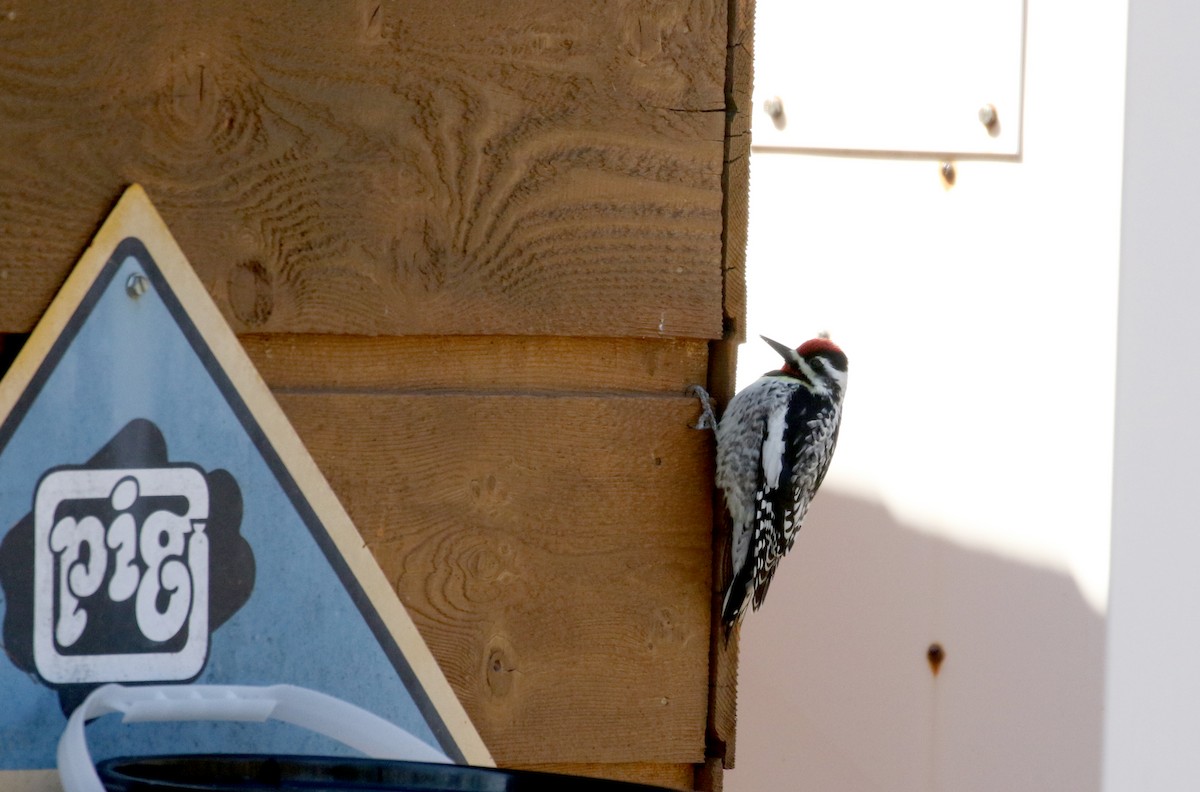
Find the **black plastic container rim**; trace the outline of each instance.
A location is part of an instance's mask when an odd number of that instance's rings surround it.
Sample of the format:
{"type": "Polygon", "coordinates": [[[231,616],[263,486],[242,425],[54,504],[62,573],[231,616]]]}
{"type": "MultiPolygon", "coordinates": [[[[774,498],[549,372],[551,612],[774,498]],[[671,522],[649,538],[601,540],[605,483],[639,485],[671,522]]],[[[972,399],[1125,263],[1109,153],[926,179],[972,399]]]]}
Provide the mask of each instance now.
{"type": "Polygon", "coordinates": [[[643,784],[543,772],[349,757],[239,755],[235,754],[192,755],[122,757],[105,760],[96,765],[99,777],[107,792],[269,792],[275,790],[318,792],[664,792],[667,788],[643,784]]]}

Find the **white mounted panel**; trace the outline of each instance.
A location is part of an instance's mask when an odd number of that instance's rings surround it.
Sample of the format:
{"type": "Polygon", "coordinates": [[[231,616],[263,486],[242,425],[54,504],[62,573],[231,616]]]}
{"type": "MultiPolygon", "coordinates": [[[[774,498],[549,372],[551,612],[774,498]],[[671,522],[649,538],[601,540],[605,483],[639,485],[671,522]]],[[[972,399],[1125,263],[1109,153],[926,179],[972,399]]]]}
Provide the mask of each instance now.
{"type": "Polygon", "coordinates": [[[837,0],[760,0],[756,7],[755,78],[753,137],[755,147],[999,156],[1020,154],[1022,111],[1024,0],[837,0]],[[987,124],[986,107],[994,110],[994,124],[987,124]]]}

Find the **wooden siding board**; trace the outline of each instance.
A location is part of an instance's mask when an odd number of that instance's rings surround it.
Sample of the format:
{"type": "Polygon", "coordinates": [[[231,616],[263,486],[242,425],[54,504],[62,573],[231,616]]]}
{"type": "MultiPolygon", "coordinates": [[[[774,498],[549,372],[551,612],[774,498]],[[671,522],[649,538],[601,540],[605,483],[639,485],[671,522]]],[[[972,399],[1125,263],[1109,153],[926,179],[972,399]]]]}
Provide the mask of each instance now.
{"type": "Polygon", "coordinates": [[[706,498],[711,474],[711,434],[692,430],[696,401],[685,397],[469,394],[292,393],[278,393],[282,405],[372,549],[499,763],[602,762],[702,763],[707,703],[712,515],[706,498]]]}
{"type": "Polygon", "coordinates": [[[561,3],[557,0],[524,0],[519,7],[459,0],[318,4],[211,2],[149,3],[111,0],[94,4],[20,4],[0,25],[0,332],[28,332],[113,202],[129,182],[142,182],[231,324],[239,331],[392,334],[490,334],[720,337],[725,5],[717,0],[561,3]]]}
{"type": "MultiPolygon", "coordinates": [[[[725,82],[726,114],[722,255],[724,335],[721,341],[712,343],[708,378],[710,393],[722,407],[735,393],[737,346],[745,340],[746,308],[746,250],[749,216],[749,165],[751,134],[755,0],[728,0],[727,53],[725,82]]],[[[735,765],[738,649],[738,630],[727,641],[721,617],[722,592],[729,576],[729,520],[719,493],[714,493],[713,556],[713,586],[710,635],[708,723],[706,733],[706,761],[696,776],[696,787],[717,792],[723,787],[723,770],[735,765]]]]}
{"type": "Polygon", "coordinates": [[[482,392],[515,391],[634,392],[682,395],[689,384],[707,381],[708,343],[700,340],[660,339],[565,338],[537,336],[381,336],[254,334],[239,338],[265,380],[276,389],[428,390],[435,389],[482,392]]]}
{"type": "Polygon", "coordinates": [[[347,506],[499,760],[679,786],[720,786],[721,762],[704,756],[719,735],[731,764],[735,664],[717,652],[710,678],[712,435],[692,431],[697,403],[676,394],[703,379],[722,402],[732,389],[736,344],[744,335],[744,268],[752,0],[522,0],[519,8],[460,0],[402,0],[297,6],[280,1],[105,2],[17,5],[0,20],[0,332],[29,332],[125,185],[141,181],[347,506]]]}
{"type": "Polygon", "coordinates": [[[753,28],[755,0],[729,0],[728,52],[725,88],[727,106],[723,184],[723,242],[722,246],[723,290],[723,304],[726,326],[725,337],[740,343],[745,340],[746,283],[745,275],[749,217],[749,169],[751,137],[753,74],[753,28]]]}

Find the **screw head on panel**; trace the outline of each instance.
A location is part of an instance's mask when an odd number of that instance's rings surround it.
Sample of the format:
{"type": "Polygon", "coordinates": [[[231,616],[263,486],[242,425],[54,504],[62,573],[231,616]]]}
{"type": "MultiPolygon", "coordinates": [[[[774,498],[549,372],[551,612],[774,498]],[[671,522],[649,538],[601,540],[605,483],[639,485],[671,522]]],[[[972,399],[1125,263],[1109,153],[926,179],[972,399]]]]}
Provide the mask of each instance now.
{"type": "Polygon", "coordinates": [[[135,299],[143,295],[148,289],[149,284],[147,278],[138,272],[129,276],[126,282],[125,287],[128,295],[135,299]]]}
{"type": "Polygon", "coordinates": [[[939,164],[939,171],[944,185],[947,189],[954,186],[957,176],[955,164],[950,161],[946,161],[939,164]]]}
{"type": "Polygon", "coordinates": [[[987,104],[979,109],[978,114],[978,119],[992,137],[996,137],[1000,131],[998,114],[995,106],[991,104],[987,104]]]}
{"type": "Polygon", "coordinates": [[[786,125],[786,115],[782,98],[778,96],[774,96],[767,99],[763,102],[763,111],[771,118],[773,123],[776,128],[782,130],[786,125]]]}

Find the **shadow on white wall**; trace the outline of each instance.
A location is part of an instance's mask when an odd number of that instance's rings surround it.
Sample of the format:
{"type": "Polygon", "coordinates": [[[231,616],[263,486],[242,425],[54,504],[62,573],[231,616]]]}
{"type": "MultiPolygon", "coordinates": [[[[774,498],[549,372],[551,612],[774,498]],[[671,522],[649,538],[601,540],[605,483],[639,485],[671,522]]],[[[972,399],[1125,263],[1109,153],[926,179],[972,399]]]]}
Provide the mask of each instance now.
{"type": "Polygon", "coordinates": [[[883,506],[828,489],[818,495],[792,554],[781,567],[764,608],[748,617],[741,636],[736,767],[726,777],[726,788],[734,792],[769,790],[836,790],[843,792],[1095,790],[1099,788],[1105,624],[1068,575],[961,546],[898,522],[883,506]],[[926,652],[936,642],[945,650],[938,675],[933,673],[926,652]]]}

